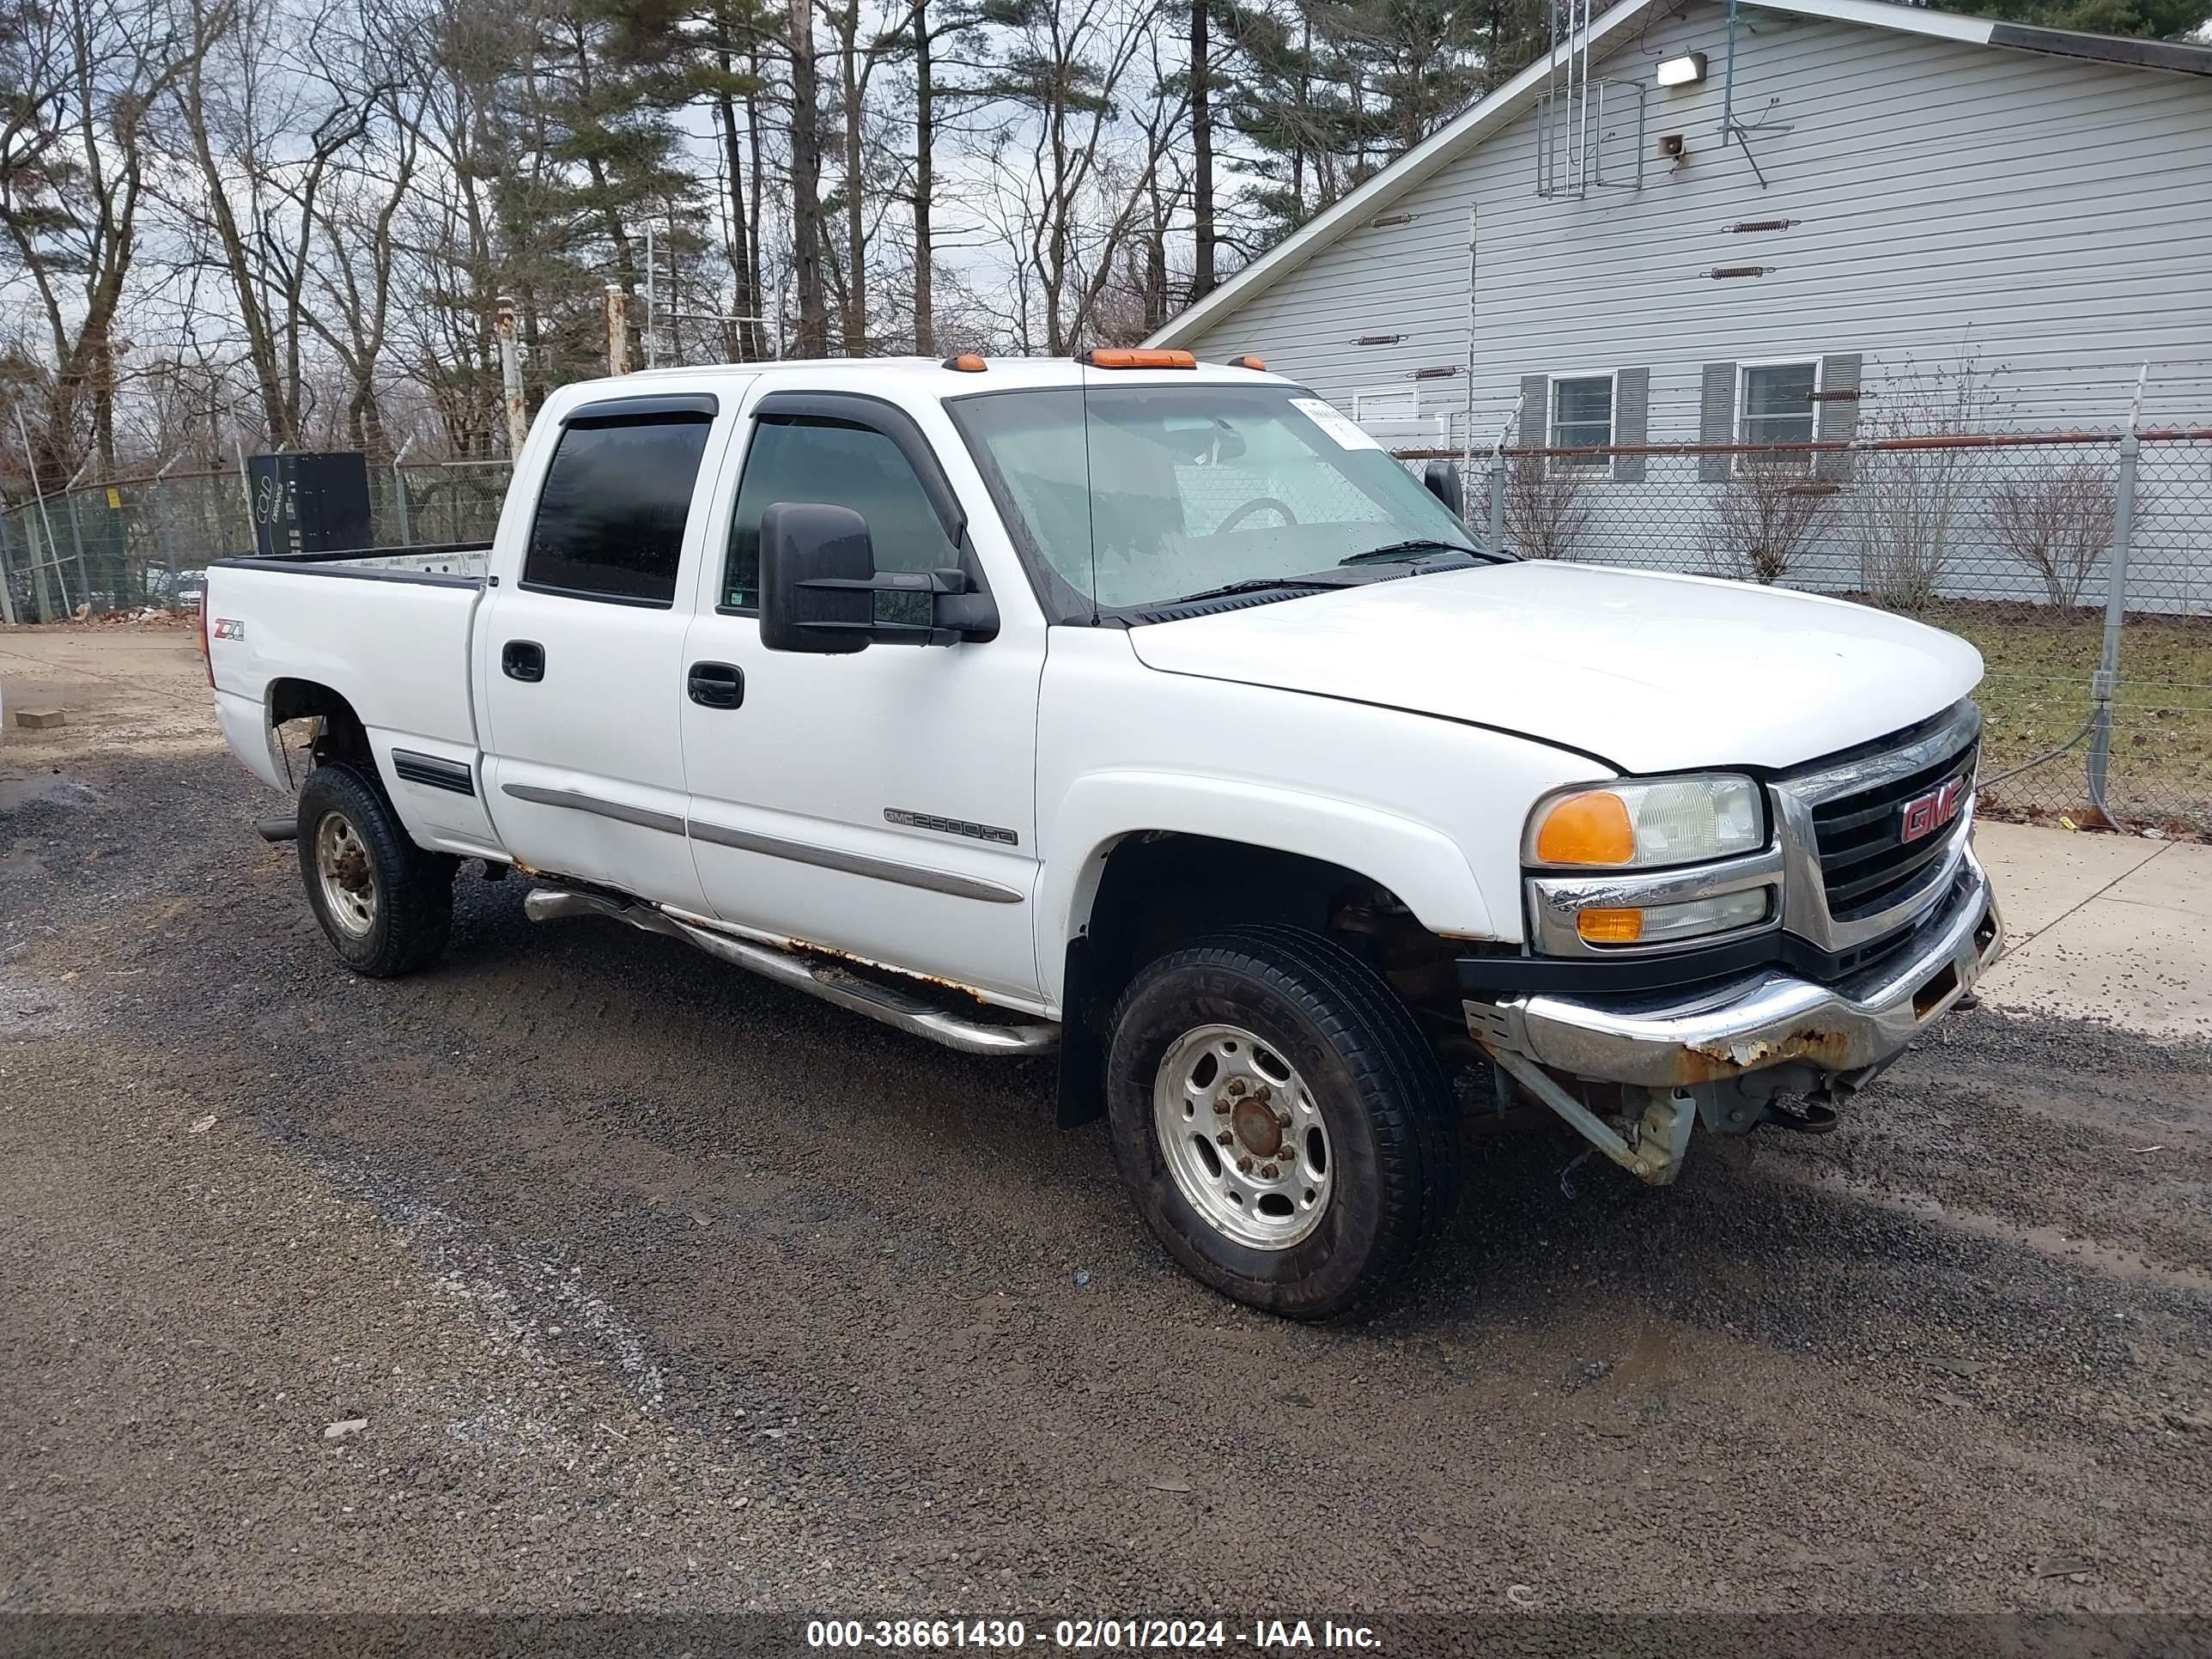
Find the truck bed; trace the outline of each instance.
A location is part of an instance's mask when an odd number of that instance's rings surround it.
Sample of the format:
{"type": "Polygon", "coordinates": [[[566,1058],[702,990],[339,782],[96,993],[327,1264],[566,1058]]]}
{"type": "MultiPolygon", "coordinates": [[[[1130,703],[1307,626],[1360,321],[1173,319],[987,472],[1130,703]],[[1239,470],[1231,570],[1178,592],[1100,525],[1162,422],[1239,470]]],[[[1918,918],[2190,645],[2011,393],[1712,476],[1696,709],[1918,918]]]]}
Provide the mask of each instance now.
{"type": "Polygon", "coordinates": [[[233,747],[265,782],[288,793],[295,786],[284,750],[270,734],[271,715],[287,709],[292,683],[334,690],[349,705],[364,728],[387,791],[426,842],[458,847],[488,843],[492,833],[474,787],[479,745],[472,712],[471,628],[485,582],[489,544],[230,558],[209,567],[204,605],[218,718],[233,747]],[[421,784],[409,774],[443,776],[443,783],[421,784]]]}

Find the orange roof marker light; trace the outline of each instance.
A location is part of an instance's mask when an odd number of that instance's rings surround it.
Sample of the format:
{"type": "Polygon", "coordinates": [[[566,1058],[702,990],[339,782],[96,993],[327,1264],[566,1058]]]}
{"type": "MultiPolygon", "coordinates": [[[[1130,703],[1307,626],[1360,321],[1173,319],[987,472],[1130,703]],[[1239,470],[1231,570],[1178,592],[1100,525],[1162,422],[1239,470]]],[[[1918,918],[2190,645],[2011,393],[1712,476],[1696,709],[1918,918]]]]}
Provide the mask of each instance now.
{"type": "Polygon", "coordinates": [[[979,354],[972,352],[962,352],[943,358],[941,366],[949,370],[967,373],[980,373],[988,371],[988,364],[984,357],[979,354]]]}
{"type": "Polygon", "coordinates": [[[1084,353],[1079,360],[1091,367],[1102,369],[1137,369],[1155,368],[1194,369],[1197,365],[1194,355],[1186,350],[1176,349],[1119,349],[1095,348],[1084,353]]]}
{"type": "Polygon", "coordinates": [[[1265,372],[1267,366],[1264,361],[1256,356],[1248,354],[1230,359],[1228,366],[1238,368],[1255,372],[1265,372]]]}

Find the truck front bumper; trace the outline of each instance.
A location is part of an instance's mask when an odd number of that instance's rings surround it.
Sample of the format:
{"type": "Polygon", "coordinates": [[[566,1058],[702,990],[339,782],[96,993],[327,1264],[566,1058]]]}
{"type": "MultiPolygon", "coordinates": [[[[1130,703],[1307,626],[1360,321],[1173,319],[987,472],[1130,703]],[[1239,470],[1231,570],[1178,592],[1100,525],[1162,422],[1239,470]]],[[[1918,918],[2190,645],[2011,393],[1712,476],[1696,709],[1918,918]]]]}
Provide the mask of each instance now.
{"type": "Polygon", "coordinates": [[[1869,1074],[1885,1066],[1969,991],[2002,951],[2002,925],[1988,878],[1969,850],[1947,898],[1903,951],[1834,984],[1823,984],[1771,967],[1693,990],[1589,996],[1536,993],[1464,1004],[1469,1032],[1487,1047],[1514,1053],[1560,1074],[1663,1090],[1696,1088],[1782,1066],[1808,1066],[1823,1075],[1869,1074]]]}

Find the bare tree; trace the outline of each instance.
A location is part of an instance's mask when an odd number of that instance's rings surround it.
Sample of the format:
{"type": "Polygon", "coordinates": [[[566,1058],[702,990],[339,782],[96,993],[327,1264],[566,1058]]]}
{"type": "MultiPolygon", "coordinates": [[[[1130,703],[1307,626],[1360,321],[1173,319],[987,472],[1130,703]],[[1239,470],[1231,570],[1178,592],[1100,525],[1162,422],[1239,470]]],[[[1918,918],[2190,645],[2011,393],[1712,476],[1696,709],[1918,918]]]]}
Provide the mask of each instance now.
{"type": "Polygon", "coordinates": [[[33,463],[42,475],[64,477],[76,471],[88,452],[112,473],[116,459],[114,410],[119,327],[136,255],[151,161],[147,121],[149,106],[194,66],[194,44],[172,27],[161,0],[10,0],[0,12],[0,222],[4,223],[10,260],[28,278],[51,357],[33,463]]]}
{"type": "Polygon", "coordinates": [[[1146,210],[1146,181],[1182,138],[1188,93],[1187,82],[1167,72],[1162,0],[1017,0],[1008,7],[1000,57],[984,91],[1015,114],[997,131],[989,159],[1000,173],[1012,205],[992,210],[1008,248],[1017,295],[1016,331],[1024,347],[1063,356],[1091,329],[1094,313],[1115,279],[1118,253],[1146,210]],[[1169,100],[1176,118],[1121,125],[1125,105],[1141,98],[1169,100]],[[1114,142],[1126,130],[1135,141],[1124,149],[1114,142]]]}
{"type": "Polygon", "coordinates": [[[1569,559],[1587,531],[1591,513],[1587,490],[1590,469],[1547,465],[1545,456],[1528,454],[1514,457],[1506,472],[1505,516],[1507,531],[1516,551],[1527,558],[1569,559]]]}
{"type": "Polygon", "coordinates": [[[1699,529],[1699,543],[1715,574],[1771,586],[1783,579],[1815,530],[1826,520],[1837,490],[1833,484],[1783,469],[1759,467],[1734,475],[1715,497],[1699,529]]]}
{"type": "Polygon", "coordinates": [[[2089,463],[2075,463],[2030,482],[2008,483],[1996,492],[1991,502],[1991,527],[1999,543],[2042,578],[2051,605],[2067,607],[2078,606],[2089,577],[2113,538],[2117,504],[2114,482],[2108,472],[2089,463]]]}
{"type": "Polygon", "coordinates": [[[1978,453],[1966,446],[1917,442],[1961,436],[1984,428],[1996,406],[1990,376],[1968,351],[1955,368],[1907,369],[1890,381],[1871,421],[1862,420],[1875,444],[1856,454],[1850,518],[1858,547],[1863,591],[1879,604],[1911,611],[1921,610],[1936,595],[1945,572],[1954,534],[1962,526],[1978,453]]]}

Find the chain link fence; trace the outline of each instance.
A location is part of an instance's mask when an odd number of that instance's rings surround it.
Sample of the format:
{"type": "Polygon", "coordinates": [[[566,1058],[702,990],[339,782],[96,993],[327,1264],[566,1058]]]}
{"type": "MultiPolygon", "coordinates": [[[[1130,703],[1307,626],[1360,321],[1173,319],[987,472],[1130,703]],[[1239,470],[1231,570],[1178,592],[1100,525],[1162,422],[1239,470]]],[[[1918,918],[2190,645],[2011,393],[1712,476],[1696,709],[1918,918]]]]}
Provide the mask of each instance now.
{"type": "MultiPolygon", "coordinates": [[[[1841,596],[1916,617],[1966,636],[1983,652],[1989,674],[1977,696],[1987,718],[1981,795],[1985,807],[2012,816],[2129,823],[2171,834],[2212,834],[2212,429],[2160,429],[2137,434],[2029,433],[1766,446],[1669,445],[1590,449],[1500,447],[1474,455],[1464,486],[1469,526],[1525,556],[1560,558],[1761,582],[1841,596]]],[[[1463,455],[1442,450],[1399,450],[1409,468],[1463,455]]]]}
{"type": "MultiPolygon", "coordinates": [[[[202,574],[210,562],[257,550],[251,495],[239,471],[146,476],[78,486],[0,507],[0,623],[37,623],[195,604],[202,574]]],[[[379,546],[432,546],[490,541],[506,493],[510,463],[500,459],[385,466],[369,471],[373,541],[379,546]]]]}

